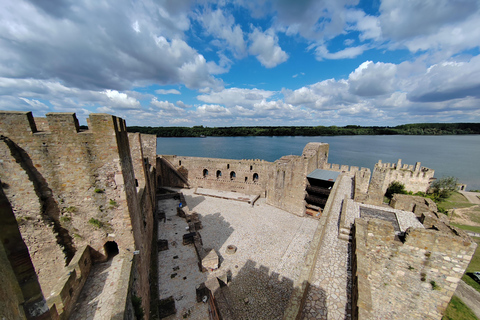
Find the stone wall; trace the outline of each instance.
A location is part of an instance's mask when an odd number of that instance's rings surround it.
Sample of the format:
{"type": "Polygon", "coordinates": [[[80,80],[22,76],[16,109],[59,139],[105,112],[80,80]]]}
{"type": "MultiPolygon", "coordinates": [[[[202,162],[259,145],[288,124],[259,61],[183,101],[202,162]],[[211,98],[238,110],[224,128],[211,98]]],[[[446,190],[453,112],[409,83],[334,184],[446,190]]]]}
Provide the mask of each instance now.
{"type": "Polygon", "coordinates": [[[464,236],[457,236],[453,232],[447,233],[431,229],[415,229],[411,228],[407,230],[404,242],[395,240],[393,226],[388,222],[376,219],[366,221],[362,219],[356,219],[355,223],[354,244],[354,289],[353,293],[354,319],[440,319],[446,308],[476,248],[475,242],[464,236]]]}
{"type": "Polygon", "coordinates": [[[397,209],[408,211],[415,213],[417,217],[421,217],[423,213],[428,212],[437,212],[437,207],[435,203],[432,199],[425,198],[420,196],[415,196],[399,194],[394,194],[392,199],[390,202],[390,206],[397,209]]]}
{"type": "Polygon", "coordinates": [[[171,156],[165,157],[188,181],[189,186],[194,188],[199,187],[225,191],[235,191],[247,194],[258,195],[265,197],[265,191],[268,177],[272,167],[272,163],[262,160],[241,160],[191,157],[171,156]]]}
{"type": "Polygon", "coordinates": [[[14,210],[22,235],[28,248],[43,291],[47,297],[54,294],[53,289],[78,248],[90,246],[93,260],[105,260],[104,244],[108,241],[115,241],[121,254],[137,250],[141,253],[133,266],[140,276],[136,280],[133,287],[137,295],[142,297],[144,308],[148,313],[150,252],[155,201],[156,163],[156,137],[151,135],[127,134],[125,120],[105,114],[91,114],[88,120],[89,128],[81,131],[74,113],[50,113],[38,120],[33,118],[31,112],[8,112],[0,111],[0,179],[6,195],[14,210]]]}
{"type": "Polygon", "coordinates": [[[274,162],[268,181],[267,188],[267,203],[291,213],[301,216],[305,215],[305,191],[307,183],[306,175],[318,168],[322,168],[328,159],[328,155],[329,145],[325,143],[308,143],[304,149],[301,156],[292,156],[294,155],[285,156],[274,162]]]}

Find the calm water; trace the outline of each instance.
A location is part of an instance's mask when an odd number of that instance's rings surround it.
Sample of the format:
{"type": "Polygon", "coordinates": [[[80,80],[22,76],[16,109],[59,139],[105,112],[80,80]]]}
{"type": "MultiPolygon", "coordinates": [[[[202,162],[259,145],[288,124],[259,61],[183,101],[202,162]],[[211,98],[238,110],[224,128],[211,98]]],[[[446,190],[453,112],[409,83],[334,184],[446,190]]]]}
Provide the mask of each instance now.
{"type": "Polygon", "coordinates": [[[380,159],[384,162],[396,163],[398,159],[402,159],[402,163],[413,164],[419,160],[423,166],[435,169],[435,177],[454,176],[458,178],[460,182],[467,184],[467,190],[474,189],[480,189],[480,135],[436,136],[342,136],[328,137],[324,136],[308,137],[218,137],[196,138],[157,138],[157,154],[163,154],[233,159],[262,159],[273,162],[284,155],[301,155],[303,149],[308,142],[324,142],[330,144],[329,163],[333,163],[365,167],[372,169],[380,159]]]}

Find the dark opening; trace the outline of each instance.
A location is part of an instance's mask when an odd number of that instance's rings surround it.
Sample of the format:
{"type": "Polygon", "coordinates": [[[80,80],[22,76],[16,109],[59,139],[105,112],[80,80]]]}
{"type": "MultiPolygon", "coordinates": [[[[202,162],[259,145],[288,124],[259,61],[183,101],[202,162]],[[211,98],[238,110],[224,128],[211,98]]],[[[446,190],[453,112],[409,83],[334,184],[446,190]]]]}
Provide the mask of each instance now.
{"type": "Polygon", "coordinates": [[[250,170],[254,169],[253,168],[253,166],[250,166],[250,170]]]}
{"type": "Polygon", "coordinates": [[[203,176],[204,178],[208,176],[209,173],[207,169],[204,169],[203,172],[203,176]]]}
{"type": "Polygon", "coordinates": [[[181,166],[181,160],[179,160],[179,166],[181,166]]]}
{"type": "Polygon", "coordinates": [[[256,182],[258,181],[259,177],[257,173],[254,173],[253,176],[253,181],[256,182]]]}
{"type": "Polygon", "coordinates": [[[138,187],[138,181],[139,180],[135,179],[135,186],[138,187]]]}
{"type": "Polygon", "coordinates": [[[231,168],[230,167],[228,163],[227,165],[227,169],[231,168]]]}
{"type": "Polygon", "coordinates": [[[233,171],[231,171],[230,174],[230,179],[233,180],[236,178],[236,173],[233,171]]]}
{"type": "Polygon", "coordinates": [[[216,175],[217,178],[220,178],[222,176],[222,172],[219,170],[217,170],[216,175]]]}
{"type": "Polygon", "coordinates": [[[106,254],[108,259],[110,259],[112,258],[119,253],[119,251],[117,243],[114,241],[108,241],[104,244],[104,248],[105,254],[106,254]]]}
{"type": "Polygon", "coordinates": [[[247,182],[248,178],[246,176],[245,178],[245,182],[247,182]]]}

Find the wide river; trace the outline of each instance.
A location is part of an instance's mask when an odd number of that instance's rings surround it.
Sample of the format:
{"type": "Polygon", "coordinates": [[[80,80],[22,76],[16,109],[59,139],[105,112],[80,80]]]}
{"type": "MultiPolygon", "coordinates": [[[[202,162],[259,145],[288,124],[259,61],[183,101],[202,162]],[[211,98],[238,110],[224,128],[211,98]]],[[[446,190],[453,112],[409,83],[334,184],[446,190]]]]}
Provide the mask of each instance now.
{"type": "Polygon", "coordinates": [[[391,163],[396,163],[398,159],[402,159],[402,163],[412,165],[416,162],[421,162],[422,166],[434,169],[436,179],[445,176],[454,176],[458,178],[459,182],[467,184],[467,190],[480,190],[480,135],[411,136],[394,135],[390,136],[369,136],[320,136],[308,137],[302,136],[290,137],[218,137],[196,138],[157,138],[157,154],[234,159],[261,159],[272,162],[286,155],[301,155],[303,149],[308,142],[322,142],[329,143],[330,147],[328,163],[332,163],[369,168],[373,170],[374,165],[380,160],[391,163]]]}

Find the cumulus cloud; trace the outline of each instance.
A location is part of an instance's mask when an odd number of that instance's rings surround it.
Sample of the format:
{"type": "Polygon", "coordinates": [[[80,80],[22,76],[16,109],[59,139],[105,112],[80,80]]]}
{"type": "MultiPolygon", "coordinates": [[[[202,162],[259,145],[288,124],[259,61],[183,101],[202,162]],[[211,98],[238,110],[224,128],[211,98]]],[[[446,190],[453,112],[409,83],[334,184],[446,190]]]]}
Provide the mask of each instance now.
{"type": "Polygon", "coordinates": [[[175,89],[167,89],[169,90],[163,89],[159,89],[154,91],[156,92],[154,93],[164,95],[168,94],[172,94],[179,95],[181,94],[180,91],[179,91],[175,89]]]}
{"type": "Polygon", "coordinates": [[[202,23],[207,33],[212,35],[222,41],[216,43],[224,49],[231,51],[236,58],[239,59],[246,56],[246,44],[244,38],[243,32],[240,25],[235,23],[233,15],[226,13],[222,9],[212,10],[208,8],[203,13],[198,16],[199,21],[202,23]]]}
{"type": "Polygon", "coordinates": [[[359,96],[376,96],[391,93],[395,89],[394,85],[396,70],[396,65],[389,63],[374,63],[371,61],[366,61],[359,66],[356,70],[349,75],[349,83],[351,92],[359,96]]]}
{"type": "Polygon", "coordinates": [[[107,90],[103,93],[108,97],[109,101],[108,106],[112,107],[116,109],[139,109],[140,107],[140,102],[124,93],[119,92],[115,90],[107,90]]]}
{"type": "Polygon", "coordinates": [[[38,1],[33,2],[5,0],[0,7],[0,32],[3,36],[0,40],[0,76],[16,78],[59,79],[64,85],[85,89],[102,90],[106,89],[119,90],[129,89],[132,85],[150,82],[162,84],[184,83],[188,88],[218,87],[218,81],[209,74],[205,58],[183,40],[183,32],[189,28],[187,12],[170,12],[168,3],[163,5],[147,1],[140,3],[119,4],[112,2],[96,2],[87,4],[81,1],[75,3],[75,8],[65,5],[54,14],[47,11],[38,1]]]}
{"type": "Polygon", "coordinates": [[[274,34],[274,30],[270,29],[264,32],[255,27],[253,31],[249,36],[249,40],[252,42],[249,48],[249,51],[253,56],[254,54],[261,64],[267,68],[272,68],[286,61],[289,57],[287,53],[281,49],[278,43],[278,37],[274,34]]]}
{"type": "Polygon", "coordinates": [[[427,69],[425,73],[417,78],[415,82],[411,84],[411,87],[408,96],[408,100],[416,102],[436,102],[467,98],[468,97],[480,98],[480,56],[476,56],[467,62],[457,62],[451,61],[433,65],[427,69]]]}
{"type": "Polygon", "coordinates": [[[232,88],[227,88],[217,92],[213,92],[209,94],[201,95],[197,96],[198,100],[208,103],[217,104],[222,104],[226,106],[231,107],[238,105],[245,106],[252,106],[256,103],[269,98],[276,93],[275,92],[258,89],[232,88]]]}

